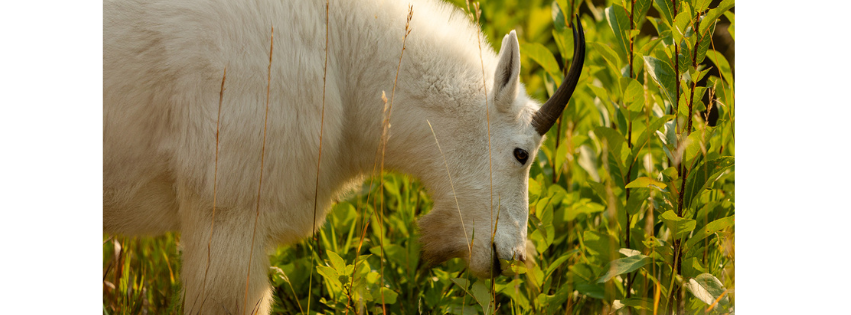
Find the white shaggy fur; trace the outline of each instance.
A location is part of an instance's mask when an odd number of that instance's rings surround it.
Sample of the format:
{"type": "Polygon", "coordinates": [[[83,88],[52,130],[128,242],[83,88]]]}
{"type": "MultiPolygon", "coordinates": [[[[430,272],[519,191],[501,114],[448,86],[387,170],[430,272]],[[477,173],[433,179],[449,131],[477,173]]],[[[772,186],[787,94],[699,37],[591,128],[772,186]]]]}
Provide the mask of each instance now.
{"type": "MultiPolygon", "coordinates": [[[[325,35],[325,1],[283,0],[195,0],[173,1],[147,0],[104,1],[104,178],[104,231],[132,235],[151,235],[180,230],[184,261],[181,275],[185,290],[185,311],[197,313],[204,299],[203,313],[243,313],[243,300],[257,201],[263,133],[271,26],[275,28],[268,124],[259,217],[251,268],[248,310],[259,304],[260,314],[268,314],[271,301],[266,250],[279,244],[294,243],[311,234],[314,227],[314,195],[322,102],[325,35]],[[222,73],[228,67],[221,116],[215,226],[212,237],[210,270],[202,293],[212,212],[217,114],[222,73]]],[[[529,123],[539,104],[529,99],[519,81],[519,45],[513,32],[504,38],[501,56],[497,56],[482,37],[482,55],[488,96],[493,170],[493,196],[491,200],[486,106],[476,28],[463,13],[446,4],[429,0],[412,0],[414,13],[394,100],[385,166],[418,177],[434,199],[434,210],[419,220],[424,258],[434,264],[456,256],[465,259],[474,275],[487,278],[494,271],[490,237],[497,210],[500,214],[494,244],[501,259],[524,259],[528,210],[528,173],[542,138],[529,123]],[[433,125],[451,173],[455,195],[427,120],[433,125]],[[529,152],[529,161],[523,166],[512,155],[516,147],[529,152]],[[467,247],[475,229],[475,238],[472,254],[467,247]]],[[[359,181],[372,170],[382,128],[382,90],[390,96],[402,44],[408,1],[363,1],[331,1],[324,127],[316,225],[322,224],[333,197],[359,181]]]]}

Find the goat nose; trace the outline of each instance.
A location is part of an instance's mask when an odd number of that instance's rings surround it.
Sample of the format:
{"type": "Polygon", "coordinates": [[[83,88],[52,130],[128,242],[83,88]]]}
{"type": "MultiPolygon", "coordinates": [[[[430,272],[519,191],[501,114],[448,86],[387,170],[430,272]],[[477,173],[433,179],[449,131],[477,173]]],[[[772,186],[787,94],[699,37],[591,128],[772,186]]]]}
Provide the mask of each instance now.
{"type": "Polygon", "coordinates": [[[521,253],[517,258],[518,261],[525,263],[526,261],[526,257],[525,253],[521,253]]]}

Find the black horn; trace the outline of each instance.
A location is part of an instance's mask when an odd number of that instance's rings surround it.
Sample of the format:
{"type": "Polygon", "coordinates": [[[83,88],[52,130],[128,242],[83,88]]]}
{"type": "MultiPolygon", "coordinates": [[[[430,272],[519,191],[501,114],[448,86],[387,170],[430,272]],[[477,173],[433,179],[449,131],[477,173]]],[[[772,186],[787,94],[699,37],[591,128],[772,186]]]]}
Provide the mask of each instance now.
{"type": "Polygon", "coordinates": [[[532,121],[532,125],[540,135],[544,135],[554,124],[561,115],[569,100],[578,82],[584,62],[585,54],[585,44],[584,31],[577,17],[573,27],[574,45],[574,55],[569,72],[566,76],[562,84],[550,99],[545,102],[540,109],[533,117],[532,121]]]}

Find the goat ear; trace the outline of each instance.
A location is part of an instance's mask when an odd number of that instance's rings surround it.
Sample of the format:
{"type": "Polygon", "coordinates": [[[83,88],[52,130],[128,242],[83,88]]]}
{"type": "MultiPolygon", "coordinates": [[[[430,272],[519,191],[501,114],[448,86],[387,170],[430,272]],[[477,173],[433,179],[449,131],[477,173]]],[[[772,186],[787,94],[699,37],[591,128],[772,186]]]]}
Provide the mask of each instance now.
{"type": "Polygon", "coordinates": [[[499,55],[499,59],[494,76],[494,83],[493,90],[495,107],[501,112],[507,112],[517,95],[519,87],[520,56],[519,45],[514,29],[509,34],[505,35],[502,44],[499,55]]]}

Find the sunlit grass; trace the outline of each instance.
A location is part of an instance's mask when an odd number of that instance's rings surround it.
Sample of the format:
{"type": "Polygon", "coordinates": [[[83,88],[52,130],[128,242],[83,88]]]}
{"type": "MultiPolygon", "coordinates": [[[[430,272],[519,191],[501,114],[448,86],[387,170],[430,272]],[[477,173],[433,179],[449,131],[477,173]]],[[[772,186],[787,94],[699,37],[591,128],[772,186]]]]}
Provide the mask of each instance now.
{"type": "MultiPolygon", "coordinates": [[[[339,314],[385,313],[389,314],[444,313],[478,314],[496,310],[497,314],[666,314],[677,307],[685,313],[727,314],[734,311],[735,299],[735,102],[735,89],[730,67],[716,66],[724,57],[710,40],[704,61],[666,67],[680,74],[710,69],[700,81],[681,80],[683,101],[671,102],[665,91],[667,84],[659,71],[667,63],[679,61],[670,54],[684,48],[657,39],[659,32],[641,33],[621,48],[607,18],[606,8],[569,1],[557,1],[557,7],[579,5],[589,49],[580,82],[557,127],[551,129],[530,171],[528,233],[537,264],[500,263],[515,274],[483,280],[470,278],[461,259],[454,259],[432,269],[422,268],[416,218],[430,211],[433,202],[421,183],[407,175],[382,172],[380,147],[372,175],[349,199],[335,203],[324,225],[316,231],[316,239],[278,248],[270,256],[269,278],[273,286],[273,314],[292,314],[306,311],[339,314]],[[619,49],[631,50],[638,57],[630,61],[619,49]],[[718,110],[718,121],[711,121],[709,111],[718,110]],[[632,64],[631,72],[618,72],[632,64]]],[[[183,314],[180,278],[179,235],[171,233],[151,239],[104,235],[103,254],[103,309],[106,314],[183,314]]],[[[512,28],[518,29],[521,45],[538,42],[552,52],[554,60],[565,65],[571,60],[572,36],[553,16],[551,2],[533,1],[527,3],[494,1],[481,4],[480,23],[489,39],[498,40],[512,28]]],[[[556,86],[556,79],[531,57],[522,55],[521,78],[530,94],[543,100],[556,86]]],[[[610,1],[611,10],[623,10],[629,19],[633,7],[642,3],[610,1]]],[[[665,25],[664,11],[639,23],[665,25]]],[[[393,92],[383,116],[389,121],[393,92]]],[[[691,49],[685,59],[699,54],[691,49]]]]}

